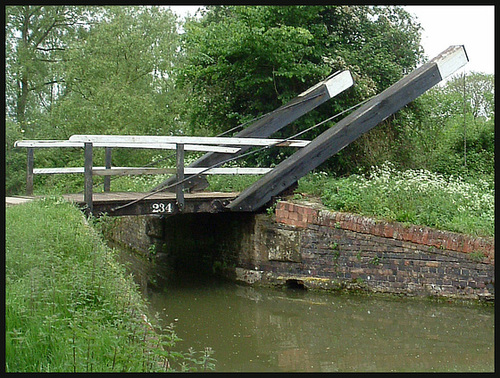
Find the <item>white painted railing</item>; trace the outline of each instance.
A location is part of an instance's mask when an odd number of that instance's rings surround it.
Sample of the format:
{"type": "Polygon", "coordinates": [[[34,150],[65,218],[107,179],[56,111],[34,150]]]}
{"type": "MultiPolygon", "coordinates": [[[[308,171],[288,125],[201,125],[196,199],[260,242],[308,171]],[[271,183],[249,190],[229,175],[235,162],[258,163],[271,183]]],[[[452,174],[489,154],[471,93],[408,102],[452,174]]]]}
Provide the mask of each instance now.
{"type": "Polygon", "coordinates": [[[267,139],[255,138],[205,137],[168,136],[91,135],[73,135],[67,140],[24,140],[16,141],[14,146],[20,148],[27,148],[27,172],[26,195],[33,195],[33,179],[35,174],[85,174],[84,195],[84,200],[92,212],[93,175],[104,176],[104,191],[110,191],[110,176],[119,175],[166,174],[176,174],[176,199],[180,209],[184,205],[183,185],[184,175],[198,175],[229,174],[234,175],[249,174],[254,175],[268,173],[273,168],[264,168],[240,167],[224,168],[184,167],[184,151],[196,151],[235,154],[241,149],[233,146],[252,146],[263,147],[280,146],[303,147],[308,145],[311,141],[301,140],[267,139]],[[111,167],[111,154],[112,148],[163,149],[176,150],[176,168],[124,167],[111,167]],[[34,148],[84,148],[84,167],[34,168],[34,148]],[[105,167],[93,167],[93,147],[105,148],[105,167]]]}

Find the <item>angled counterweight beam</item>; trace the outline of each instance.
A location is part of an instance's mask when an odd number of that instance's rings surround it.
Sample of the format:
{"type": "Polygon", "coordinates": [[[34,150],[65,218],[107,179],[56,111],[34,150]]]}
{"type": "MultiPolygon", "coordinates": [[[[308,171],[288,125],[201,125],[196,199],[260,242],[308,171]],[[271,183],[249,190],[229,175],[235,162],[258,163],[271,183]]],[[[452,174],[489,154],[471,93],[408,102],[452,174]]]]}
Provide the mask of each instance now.
{"type": "Polygon", "coordinates": [[[451,46],[429,62],[423,65],[385,90],[316,138],[311,143],[282,162],[271,171],[245,190],[226,207],[232,211],[256,211],[267,203],[275,196],[283,191],[309,172],[375,126],[467,63],[468,60],[464,46],[451,46]]]}
{"type": "MultiPolygon", "coordinates": [[[[299,95],[288,103],[282,106],[254,122],[243,130],[235,135],[235,137],[242,138],[267,138],[271,135],[328,100],[336,96],[350,87],[354,84],[350,71],[346,70],[336,72],[299,95]]],[[[226,155],[214,152],[209,152],[189,165],[189,167],[208,167],[221,162],[229,157],[226,155]]],[[[187,189],[195,188],[199,190],[208,186],[208,182],[203,178],[194,177],[184,184],[187,189]]],[[[171,177],[151,190],[159,190],[174,183],[176,177],[171,177]]],[[[246,146],[232,156],[240,155],[252,147],[246,146]]]]}

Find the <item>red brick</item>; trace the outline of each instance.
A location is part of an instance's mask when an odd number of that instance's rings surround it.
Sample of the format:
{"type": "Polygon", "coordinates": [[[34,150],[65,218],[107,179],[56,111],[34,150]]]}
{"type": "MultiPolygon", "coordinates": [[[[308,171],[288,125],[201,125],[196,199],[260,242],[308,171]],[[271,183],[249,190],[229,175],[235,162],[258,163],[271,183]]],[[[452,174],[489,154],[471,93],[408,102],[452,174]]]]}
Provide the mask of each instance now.
{"type": "Polygon", "coordinates": [[[394,236],[394,229],[393,225],[387,223],[387,224],[384,225],[384,229],[383,233],[384,237],[391,238],[394,236]]]}
{"type": "Polygon", "coordinates": [[[284,218],[282,217],[277,215],[276,218],[275,217],[277,223],[286,223],[286,218],[284,218]]]}
{"type": "Polygon", "coordinates": [[[427,244],[429,240],[429,231],[428,229],[424,229],[424,230],[421,237],[421,243],[423,244],[427,244]]]}

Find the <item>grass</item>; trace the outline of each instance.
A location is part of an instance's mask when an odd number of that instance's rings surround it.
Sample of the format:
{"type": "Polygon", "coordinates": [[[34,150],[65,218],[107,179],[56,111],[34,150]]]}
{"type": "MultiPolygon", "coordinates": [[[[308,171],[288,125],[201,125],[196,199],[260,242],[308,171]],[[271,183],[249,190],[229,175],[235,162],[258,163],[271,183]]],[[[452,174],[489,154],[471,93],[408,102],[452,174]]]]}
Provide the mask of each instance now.
{"type": "Polygon", "coordinates": [[[163,330],[146,323],[147,306],[132,279],[114,257],[114,251],[105,245],[93,221],[88,224],[79,210],[72,205],[56,197],[6,208],[5,293],[5,367],[7,372],[137,372],[160,371],[193,371],[213,368],[213,361],[210,349],[200,352],[190,351],[183,353],[175,351],[175,343],[179,340],[171,326],[163,330]]]}
{"type": "Polygon", "coordinates": [[[354,175],[344,178],[332,178],[324,173],[312,173],[300,180],[297,192],[307,193],[321,197],[322,203],[332,210],[349,212],[378,217],[388,220],[420,225],[477,236],[494,236],[494,182],[481,179],[472,179],[466,180],[459,177],[449,177],[423,170],[411,170],[399,171],[389,162],[380,167],[373,167],[368,176],[354,175]]]}

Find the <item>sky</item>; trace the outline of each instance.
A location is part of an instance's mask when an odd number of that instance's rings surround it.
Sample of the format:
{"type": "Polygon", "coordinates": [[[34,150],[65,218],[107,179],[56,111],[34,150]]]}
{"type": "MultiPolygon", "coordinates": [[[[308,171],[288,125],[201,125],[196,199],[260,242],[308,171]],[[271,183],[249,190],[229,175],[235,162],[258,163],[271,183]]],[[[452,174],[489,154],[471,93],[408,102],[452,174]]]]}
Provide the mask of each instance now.
{"type": "MultiPolygon", "coordinates": [[[[495,53],[494,34],[494,19],[495,7],[491,5],[470,6],[466,5],[450,5],[438,6],[417,5],[413,6],[405,6],[406,10],[415,16],[423,28],[421,44],[427,57],[431,59],[452,45],[464,45],[469,61],[465,66],[455,72],[453,76],[465,73],[478,72],[489,74],[494,74],[494,57],[495,53]]],[[[184,15],[189,12],[193,16],[199,6],[171,6],[172,10],[179,15],[184,15]]]]}

